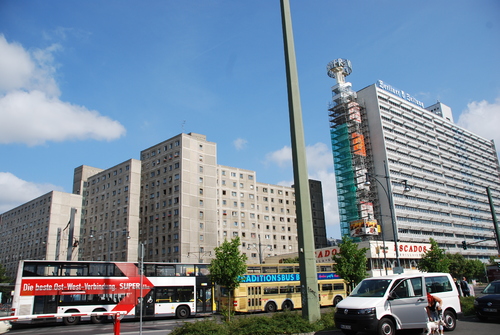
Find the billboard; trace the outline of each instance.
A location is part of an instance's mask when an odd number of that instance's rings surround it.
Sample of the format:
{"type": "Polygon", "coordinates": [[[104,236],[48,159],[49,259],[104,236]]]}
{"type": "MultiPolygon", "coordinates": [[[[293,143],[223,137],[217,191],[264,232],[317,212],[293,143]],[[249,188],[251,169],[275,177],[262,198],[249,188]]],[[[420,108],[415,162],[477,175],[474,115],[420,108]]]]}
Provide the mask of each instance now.
{"type": "Polygon", "coordinates": [[[361,220],[356,220],[351,222],[350,225],[350,231],[351,237],[356,237],[369,235],[373,236],[374,235],[378,235],[378,225],[376,220],[375,220],[359,219],[361,220]]]}

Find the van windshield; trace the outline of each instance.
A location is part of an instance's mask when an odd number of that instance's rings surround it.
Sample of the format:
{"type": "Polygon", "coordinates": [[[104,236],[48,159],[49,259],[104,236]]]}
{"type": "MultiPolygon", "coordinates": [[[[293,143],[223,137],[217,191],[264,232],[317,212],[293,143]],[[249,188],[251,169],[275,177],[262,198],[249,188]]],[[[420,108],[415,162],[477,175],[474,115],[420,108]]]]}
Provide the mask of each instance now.
{"type": "Polygon", "coordinates": [[[383,297],[385,293],[391,282],[391,280],[387,279],[365,279],[359,284],[358,284],[350,295],[350,296],[355,297],[383,297]]]}

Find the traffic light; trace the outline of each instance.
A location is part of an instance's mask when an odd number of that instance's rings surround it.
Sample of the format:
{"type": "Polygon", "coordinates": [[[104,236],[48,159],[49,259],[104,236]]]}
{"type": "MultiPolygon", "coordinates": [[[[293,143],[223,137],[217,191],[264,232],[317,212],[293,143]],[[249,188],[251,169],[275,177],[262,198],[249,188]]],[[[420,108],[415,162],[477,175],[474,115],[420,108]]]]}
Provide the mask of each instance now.
{"type": "Polygon", "coordinates": [[[462,241],[462,247],[465,251],[467,249],[467,245],[466,241],[462,241]]]}

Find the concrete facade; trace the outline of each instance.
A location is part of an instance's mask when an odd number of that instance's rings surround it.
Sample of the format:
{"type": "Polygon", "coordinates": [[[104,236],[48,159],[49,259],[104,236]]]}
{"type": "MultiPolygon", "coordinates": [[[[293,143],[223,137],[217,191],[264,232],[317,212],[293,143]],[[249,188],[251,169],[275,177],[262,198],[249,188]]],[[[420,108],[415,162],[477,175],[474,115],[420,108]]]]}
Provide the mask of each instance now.
{"type": "Polygon", "coordinates": [[[81,166],[75,169],[74,178],[74,193],[82,194],[82,209],[83,213],[80,232],[79,232],[81,244],[79,255],[79,260],[98,260],[137,261],[139,226],[139,205],[141,169],[141,161],[131,159],[105,170],[85,166],[81,166]]]}
{"type": "Polygon", "coordinates": [[[79,233],[81,216],[82,196],[56,191],[52,191],[0,215],[0,234],[2,241],[0,245],[0,259],[2,264],[6,269],[6,275],[14,279],[18,268],[18,261],[22,259],[59,260],[78,260],[79,248],[79,233]]]}
{"type": "MultiPolygon", "coordinates": [[[[406,94],[380,82],[357,91],[357,101],[360,105],[365,135],[365,142],[368,161],[366,173],[379,179],[382,183],[372,182],[369,190],[375,211],[375,216],[385,233],[385,240],[394,240],[388,196],[380,184],[385,185],[385,179],[389,177],[391,184],[396,231],[400,241],[428,243],[429,238],[433,238],[448,252],[454,253],[458,252],[469,258],[487,262],[490,256],[497,255],[498,250],[494,240],[484,240],[494,238],[494,229],[485,187],[490,187],[496,208],[500,207],[500,168],[494,143],[454,124],[450,108],[439,103],[425,109],[406,94]],[[462,240],[470,244],[467,250],[462,250],[462,240]],[[388,175],[383,164],[387,164],[388,175]]],[[[366,176],[357,176],[357,185],[362,189],[366,176]]]]}

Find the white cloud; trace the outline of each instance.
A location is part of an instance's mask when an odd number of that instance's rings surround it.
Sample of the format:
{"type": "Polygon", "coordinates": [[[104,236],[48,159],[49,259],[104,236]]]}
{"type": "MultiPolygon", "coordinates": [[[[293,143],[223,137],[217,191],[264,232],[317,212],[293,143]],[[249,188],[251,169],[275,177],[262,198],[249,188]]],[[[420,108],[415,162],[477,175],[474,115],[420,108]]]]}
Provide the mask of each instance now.
{"type": "Polygon", "coordinates": [[[54,62],[53,53],[62,49],[59,45],[55,44],[43,50],[38,49],[28,53],[20,44],[10,43],[0,33],[0,88],[0,143],[24,143],[30,145],[39,145],[49,141],[60,141],[78,139],[112,140],[120,137],[125,134],[125,128],[118,122],[101,115],[96,111],[91,111],[82,106],[78,106],[59,100],[60,92],[54,77],[56,70],[54,62]]]}
{"type": "Polygon", "coordinates": [[[248,142],[247,140],[240,138],[239,138],[235,140],[234,139],[233,144],[237,150],[241,150],[245,148],[245,147],[248,142]]]}
{"type": "MultiPolygon", "coordinates": [[[[336,187],[332,153],[330,149],[326,144],[320,142],[306,147],[306,151],[308,170],[308,178],[316,180],[320,180],[322,184],[325,218],[328,237],[340,238],[340,230],[336,187]]],[[[292,157],[291,148],[287,146],[266,155],[267,162],[276,164],[281,167],[287,167],[291,166],[292,157]]],[[[277,185],[289,186],[294,184],[294,180],[288,181],[282,180],[277,185]]]]}
{"type": "Polygon", "coordinates": [[[284,167],[291,166],[292,162],[292,155],[291,148],[288,146],[284,146],[284,147],[276,151],[266,154],[266,162],[269,163],[274,163],[281,167],[284,167]]]}
{"type": "Polygon", "coordinates": [[[8,172],[0,172],[0,213],[3,213],[40,196],[54,190],[62,191],[62,188],[49,184],[38,184],[25,181],[8,172]]]}
{"type": "Polygon", "coordinates": [[[475,101],[468,104],[467,109],[462,112],[457,123],[460,126],[487,139],[494,140],[498,150],[500,150],[500,133],[497,128],[500,124],[500,98],[497,98],[494,103],[490,103],[485,100],[478,102],[475,101]]]}
{"type": "Polygon", "coordinates": [[[29,145],[37,145],[42,144],[46,141],[63,141],[69,139],[84,139],[89,138],[99,140],[110,140],[120,137],[125,131],[124,127],[118,122],[101,115],[95,111],[90,111],[82,107],[63,102],[56,98],[50,98],[45,93],[38,91],[25,92],[21,91],[14,91],[0,99],[0,143],[25,143],[29,145]]]}

